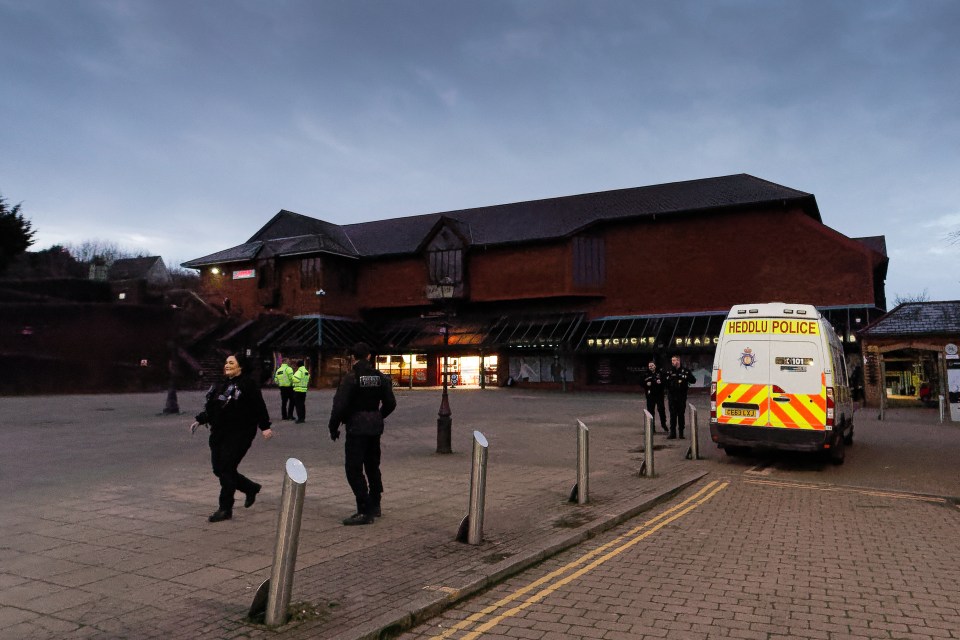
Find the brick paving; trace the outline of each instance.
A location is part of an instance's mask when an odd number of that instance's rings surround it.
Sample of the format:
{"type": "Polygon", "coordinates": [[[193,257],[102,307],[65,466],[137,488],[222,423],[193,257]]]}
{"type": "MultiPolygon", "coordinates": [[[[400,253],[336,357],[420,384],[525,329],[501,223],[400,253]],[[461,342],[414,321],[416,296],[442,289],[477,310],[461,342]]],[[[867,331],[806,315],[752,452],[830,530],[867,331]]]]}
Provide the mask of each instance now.
{"type": "MultiPolygon", "coordinates": [[[[0,426],[6,442],[0,454],[0,638],[367,638],[408,626],[577,543],[594,537],[704,476],[720,460],[714,448],[704,445],[705,461],[685,461],[686,444],[657,438],[657,478],[639,478],[641,399],[630,395],[545,393],[511,389],[453,390],[454,454],[435,455],[438,393],[426,390],[399,390],[399,407],[383,439],[384,515],[374,526],[344,528],[339,521],[353,511],[353,500],[342,471],[342,441],[331,443],[325,429],[332,391],[309,393],[307,424],[277,423],[278,436],[269,442],[258,439],[240,469],[265,487],[252,509],[236,508],[233,520],[210,525],[205,519],[216,507],[217,483],[210,471],[205,432],[191,437],[186,428],[201,404],[201,393],[180,392],[181,416],[159,416],[166,394],[4,398],[0,405],[0,426]],[[289,456],[303,460],[309,474],[293,591],[294,619],[276,631],[245,620],[256,588],[270,574],[284,463],[289,456]],[[471,431],[480,429],[490,442],[483,544],[475,547],[452,540],[468,505],[471,431]],[[591,429],[590,505],[579,506],[566,501],[576,478],[576,419],[582,419],[591,429]]],[[[273,413],[279,404],[276,392],[265,393],[273,413]]]]}
{"type": "Polygon", "coordinates": [[[862,414],[855,447],[849,450],[845,469],[819,464],[806,457],[783,455],[718,458],[709,475],[648,512],[502,583],[400,636],[406,639],[444,637],[453,640],[472,637],[544,640],[555,638],[692,638],[825,639],[960,638],[960,556],[956,552],[960,523],[956,471],[935,478],[929,468],[947,470],[960,449],[960,427],[933,421],[929,413],[901,412],[882,424],[862,414]],[[574,572],[571,563],[619,537],[639,538],[636,527],[655,520],[709,482],[730,483],[710,499],[605,562],[538,599],[532,595],[574,572]],[[921,454],[926,454],[926,470],[910,463],[921,454]],[[540,578],[545,581],[529,592],[520,591],[540,578]],[[890,444],[899,443],[900,457],[890,455],[890,444]]]}

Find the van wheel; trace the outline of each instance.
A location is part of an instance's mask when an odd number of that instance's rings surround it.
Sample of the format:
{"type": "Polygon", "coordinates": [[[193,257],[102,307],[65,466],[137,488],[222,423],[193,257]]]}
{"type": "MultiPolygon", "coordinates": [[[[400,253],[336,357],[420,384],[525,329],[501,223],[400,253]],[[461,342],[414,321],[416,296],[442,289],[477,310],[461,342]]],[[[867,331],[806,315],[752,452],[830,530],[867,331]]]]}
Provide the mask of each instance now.
{"type": "Polygon", "coordinates": [[[845,437],[838,437],[829,451],[829,460],[834,465],[840,465],[844,463],[845,457],[845,437]]]}

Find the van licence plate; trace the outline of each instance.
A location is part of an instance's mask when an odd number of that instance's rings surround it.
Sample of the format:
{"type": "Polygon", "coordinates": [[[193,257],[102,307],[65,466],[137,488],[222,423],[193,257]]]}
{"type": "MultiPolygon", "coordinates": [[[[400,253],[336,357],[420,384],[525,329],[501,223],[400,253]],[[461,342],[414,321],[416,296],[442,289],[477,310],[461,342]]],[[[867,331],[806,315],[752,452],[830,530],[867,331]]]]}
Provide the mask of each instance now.
{"type": "Polygon", "coordinates": [[[753,418],[757,417],[757,410],[751,409],[747,409],[725,408],[724,411],[724,416],[729,417],[748,417],[753,418]]]}

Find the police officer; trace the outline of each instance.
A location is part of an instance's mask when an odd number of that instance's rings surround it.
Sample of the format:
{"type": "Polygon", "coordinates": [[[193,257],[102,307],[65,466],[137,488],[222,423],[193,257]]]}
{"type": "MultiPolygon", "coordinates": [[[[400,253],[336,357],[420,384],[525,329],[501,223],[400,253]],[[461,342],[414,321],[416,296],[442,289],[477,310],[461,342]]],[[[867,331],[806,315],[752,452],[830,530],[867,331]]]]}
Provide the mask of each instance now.
{"type": "Polygon", "coordinates": [[[670,428],[668,439],[675,439],[679,429],[679,438],[684,440],[685,418],[685,412],[688,388],[690,384],[697,380],[687,368],[681,366],[681,362],[679,356],[672,356],[671,361],[671,367],[665,372],[665,384],[669,399],[670,421],[670,428]]]}
{"type": "Polygon", "coordinates": [[[289,363],[289,358],[284,358],[281,364],[275,373],[274,380],[279,387],[281,399],[281,416],[282,420],[292,420],[294,411],[293,382],[293,377],[294,371],[289,363]]]}
{"type": "Polygon", "coordinates": [[[297,362],[298,369],[292,376],[292,383],[293,403],[297,416],[295,423],[299,424],[305,422],[305,398],[309,387],[310,373],[306,368],[303,359],[297,362]]]}
{"type": "Polygon", "coordinates": [[[667,433],[664,399],[664,392],[665,384],[664,375],[656,366],[655,362],[651,360],[648,364],[648,369],[641,380],[645,390],[647,411],[651,414],[651,418],[655,423],[656,410],[659,410],[660,421],[663,431],[667,433]]]}
{"type": "Polygon", "coordinates": [[[331,415],[328,426],[332,440],[336,441],[340,437],[340,424],[346,424],[345,457],[346,478],[355,496],[357,512],[342,521],[346,526],[371,524],[381,512],[381,496],[383,488],[380,470],[380,438],[384,429],[384,420],[396,409],[396,400],[393,391],[391,377],[380,372],[371,365],[369,345],[361,342],[351,347],[352,373],[344,376],[334,397],[331,415]]]}

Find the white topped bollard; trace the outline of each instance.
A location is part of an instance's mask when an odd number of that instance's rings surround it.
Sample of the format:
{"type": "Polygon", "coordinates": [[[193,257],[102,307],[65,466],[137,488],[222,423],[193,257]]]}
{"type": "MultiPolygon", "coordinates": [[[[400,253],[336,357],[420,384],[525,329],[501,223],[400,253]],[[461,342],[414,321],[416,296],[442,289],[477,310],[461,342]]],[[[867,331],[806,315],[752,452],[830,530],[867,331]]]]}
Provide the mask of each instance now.
{"type": "Polygon", "coordinates": [[[644,437],[645,441],[644,448],[644,460],[641,466],[640,475],[644,477],[654,477],[655,473],[654,464],[654,451],[653,438],[655,426],[653,416],[645,408],[644,413],[644,437]]]}
{"type": "Polygon", "coordinates": [[[691,403],[687,403],[690,411],[690,419],[689,423],[690,427],[691,442],[686,455],[686,459],[700,460],[698,432],[698,413],[696,407],[691,403]]]}
{"type": "Polygon", "coordinates": [[[589,430],[583,422],[578,420],[577,425],[577,482],[574,486],[568,502],[576,502],[579,504],[587,504],[589,497],[589,430]]]}
{"type": "Polygon", "coordinates": [[[480,545],[483,539],[483,522],[484,512],[488,442],[484,435],[478,431],[473,431],[473,447],[471,481],[468,515],[462,520],[456,539],[461,542],[465,542],[472,545],[480,545]]]}
{"type": "Polygon", "coordinates": [[[296,560],[307,476],[307,472],[302,462],[294,458],[288,458],[285,467],[286,471],[282,488],[281,505],[278,521],[277,533],[271,577],[266,583],[268,591],[265,615],[265,623],[269,626],[285,625],[292,591],[293,577],[296,560]]]}

